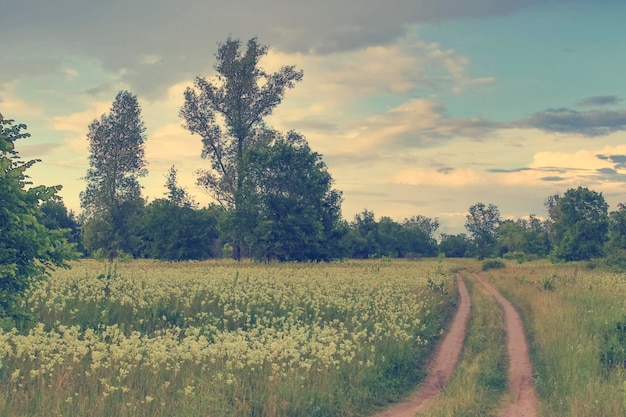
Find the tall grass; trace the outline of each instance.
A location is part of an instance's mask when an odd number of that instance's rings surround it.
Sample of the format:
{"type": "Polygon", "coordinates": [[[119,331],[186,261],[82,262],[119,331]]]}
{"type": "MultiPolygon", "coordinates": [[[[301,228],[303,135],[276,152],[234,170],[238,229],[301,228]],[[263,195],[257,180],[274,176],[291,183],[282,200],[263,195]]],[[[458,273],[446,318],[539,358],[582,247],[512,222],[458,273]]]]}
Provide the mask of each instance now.
{"type": "Polygon", "coordinates": [[[439,260],[415,262],[375,261],[328,264],[265,265],[225,262],[163,263],[139,260],[110,269],[96,262],[80,261],[69,271],[60,270],[27,294],[24,304],[37,319],[30,328],[0,333],[0,415],[7,416],[263,416],[358,416],[411,388],[422,378],[424,364],[454,305],[453,281],[439,260]]]}
{"type": "Polygon", "coordinates": [[[626,316],[626,274],[610,272],[602,269],[588,269],[586,263],[555,265],[544,262],[533,262],[522,264],[510,264],[506,269],[485,273],[516,306],[522,315],[529,334],[535,381],[543,417],[595,417],[599,416],[622,417],[626,415],[626,369],[621,365],[609,367],[603,365],[601,359],[607,336],[619,321],[623,321],[626,316]]]}

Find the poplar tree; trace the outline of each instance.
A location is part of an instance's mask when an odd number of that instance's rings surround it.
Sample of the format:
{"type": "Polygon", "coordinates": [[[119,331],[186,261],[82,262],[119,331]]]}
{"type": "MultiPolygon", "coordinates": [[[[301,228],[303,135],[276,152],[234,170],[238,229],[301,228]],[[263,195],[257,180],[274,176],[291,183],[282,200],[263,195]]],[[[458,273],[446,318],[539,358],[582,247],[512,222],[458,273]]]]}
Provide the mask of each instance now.
{"type": "Polygon", "coordinates": [[[89,250],[102,249],[110,262],[117,256],[120,249],[130,247],[130,235],[129,230],[132,217],[143,204],[140,185],[137,179],[147,174],[144,152],[146,138],[144,124],[141,117],[141,110],[136,96],[127,91],[120,91],[113,102],[110,112],[93,121],[90,125],[87,137],[91,154],[89,160],[90,166],[84,178],[87,182],[86,190],[80,194],[81,204],[88,222],[85,232],[85,245],[89,250]]]}
{"type": "MultiPolygon", "coordinates": [[[[268,47],[260,44],[255,37],[247,42],[246,50],[241,52],[241,40],[228,38],[225,42],[219,44],[214,68],[217,74],[213,81],[197,76],[193,88],[188,87],[184,94],[185,102],[179,113],[184,120],[184,127],[190,132],[201,137],[203,146],[201,156],[211,161],[210,168],[198,171],[197,183],[203,187],[223,206],[234,211],[236,218],[243,196],[239,192],[244,181],[243,162],[244,153],[264,135],[267,129],[264,120],[281,102],[287,89],[293,88],[303,77],[302,71],[297,71],[294,66],[285,66],[275,73],[267,73],[259,65],[260,59],[268,53],[268,47]]],[[[233,258],[240,259],[241,255],[242,230],[235,230],[233,258]]]]}

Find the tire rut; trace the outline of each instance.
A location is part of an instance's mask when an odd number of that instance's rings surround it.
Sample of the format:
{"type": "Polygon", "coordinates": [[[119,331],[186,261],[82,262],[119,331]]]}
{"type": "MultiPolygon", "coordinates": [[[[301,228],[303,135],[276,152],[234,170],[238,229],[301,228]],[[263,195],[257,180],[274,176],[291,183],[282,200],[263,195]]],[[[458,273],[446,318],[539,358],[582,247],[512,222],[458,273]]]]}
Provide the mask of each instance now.
{"type": "Polygon", "coordinates": [[[456,274],[455,278],[458,286],[460,297],[459,305],[451,327],[438,348],[433,361],[429,367],[426,380],[410,398],[376,415],[376,417],[414,417],[416,413],[424,409],[431,404],[445,386],[454,370],[459,359],[463,348],[466,331],[470,315],[471,306],[470,297],[464,281],[460,274],[456,274]]]}
{"type": "Polygon", "coordinates": [[[538,417],[538,403],[532,377],[532,369],[526,337],[521,317],[509,301],[505,298],[488,282],[480,275],[474,273],[475,277],[489,293],[493,295],[500,304],[504,312],[508,339],[507,346],[509,361],[509,379],[510,391],[513,396],[513,402],[498,416],[503,417],[538,417]]]}

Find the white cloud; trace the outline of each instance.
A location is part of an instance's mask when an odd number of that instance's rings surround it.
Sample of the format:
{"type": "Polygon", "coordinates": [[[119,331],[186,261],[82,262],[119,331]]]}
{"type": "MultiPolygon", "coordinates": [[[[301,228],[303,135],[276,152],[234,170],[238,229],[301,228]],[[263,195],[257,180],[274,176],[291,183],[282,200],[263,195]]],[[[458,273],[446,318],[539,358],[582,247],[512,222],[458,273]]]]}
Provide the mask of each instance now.
{"type": "Polygon", "coordinates": [[[409,168],[400,171],[394,177],[394,181],[402,184],[415,185],[432,185],[450,188],[459,187],[470,185],[484,184],[488,179],[478,171],[470,169],[455,169],[451,171],[440,171],[430,168],[409,168]]]}
{"type": "Polygon", "coordinates": [[[305,74],[304,82],[296,88],[293,94],[297,96],[301,95],[307,98],[308,102],[322,100],[326,97],[332,97],[335,103],[340,100],[339,104],[354,101],[366,96],[387,96],[411,93],[418,89],[451,89],[457,86],[461,87],[470,84],[481,84],[493,82],[494,78],[484,77],[475,79],[467,76],[466,71],[471,62],[468,58],[450,49],[442,50],[437,43],[426,42],[413,35],[407,35],[390,44],[369,46],[339,53],[320,55],[282,52],[276,49],[271,49],[261,65],[274,72],[282,65],[296,64],[305,74]]]}
{"type": "Polygon", "coordinates": [[[70,80],[74,79],[79,76],[79,72],[76,69],[67,67],[63,67],[62,69],[61,67],[61,71],[66,77],[66,79],[70,80]]]}
{"type": "Polygon", "coordinates": [[[148,138],[146,142],[145,155],[147,160],[150,161],[150,169],[155,171],[166,172],[172,164],[189,167],[191,165],[196,165],[198,169],[197,163],[205,164],[200,157],[202,146],[200,138],[191,135],[179,125],[175,124],[171,124],[159,128],[152,133],[148,138]]]}
{"type": "Polygon", "coordinates": [[[553,167],[567,169],[589,170],[588,171],[611,167],[614,165],[609,161],[603,160],[597,157],[598,154],[626,154],[626,145],[620,146],[606,146],[600,149],[582,149],[575,152],[551,151],[543,151],[535,154],[532,163],[528,165],[531,168],[540,168],[553,167]]]}
{"type": "Polygon", "coordinates": [[[162,57],[158,54],[146,54],[141,56],[140,56],[137,61],[141,64],[146,65],[153,65],[161,61],[162,57]]]}
{"type": "Polygon", "coordinates": [[[4,83],[0,83],[0,114],[2,114],[5,119],[14,119],[18,122],[24,122],[24,117],[29,116],[37,116],[41,115],[42,110],[40,106],[33,103],[29,102],[18,96],[18,89],[21,83],[17,80],[4,83]]]}
{"type": "Polygon", "coordinates": [[[104,102],[91,102],[87,110],[52,117],[48,119],[49,126],[52,130],[65,132],[80,133],[86,135],[89,126],[93,121],[109,111],[111,106],[111,102],[104,102]]]}
{"type": "MultiPolygon", "coordinates": [[[[500,132],[494,140],[481,146],[482,150],[479,160],[490,162],[483,169],[471,168],[472,159],[477,158],[471,149],[471,144],[458,139],[455,144],[463,156],[449,161],[450,167],[444,168],[433,166],[403,168],[399,167],[393,176],[393,180],[398,183],[416,186],[421,185],[435,186],[452,189],[471,186],[490,186],[496,189],[500,188],[550,190],[586,186],[600,191],[607,190],[624,189],[626,185],[626,166],[619,164],[607,157],[600,158],[599,155],[616,155],[622,158],[626,153],[626,145],[610,145],[599,147],[589,146],[585,149],[569,150],[522,151],[518,154],[505,152],[502,139],[508,132],[500,132]],[[529,152],[533,155],[527,163],[521,163],[529,152]],[[499,170],[498,166],[507,167],[499,170]]],[[[547,141],[544,134],[530,141],[544,140],[543,146],[557,147],[561,144],[557,140],[547,141]]],[[[528,136],[532,137],[532,131],[528,131],[528,136]]],[[[574,146],[582,146],[577,142],[574,146]]]]}

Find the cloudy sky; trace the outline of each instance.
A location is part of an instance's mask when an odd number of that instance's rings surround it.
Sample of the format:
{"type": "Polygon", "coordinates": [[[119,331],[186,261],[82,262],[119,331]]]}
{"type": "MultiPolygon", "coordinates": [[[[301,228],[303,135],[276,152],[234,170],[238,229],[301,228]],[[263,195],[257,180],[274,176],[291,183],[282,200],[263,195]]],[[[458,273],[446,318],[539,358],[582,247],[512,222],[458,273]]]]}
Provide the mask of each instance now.
{"type": "Polygon", "coordinates": [[[32,137],[16,143],[21,156],[44,160],[29,171],[34,184],[63,185],[62,197],[69,208],[80,212],[79,197],[88,163],[88,123],[108,111],[117,92],[126,88],[138,96],[147,130],[146,154],[150,175],[141,181],[149,199],[163,197],[166,171],[175,164],[182,185],[203,205],[211,198],[195,186],[194,171],[209,164],[200,158],[201,140],[183,130],[178,113],[183,101],[182,93],[197,75],[211,78],[217,44],[230,36],[245,41],[254,36],[271,48],[262,65],[267,71],[291,64],[304,71],[304,80],[292,89],[268,121],[277,130],[295,129],[306,136],[312,148],[322,154],[344,198],[343,213],[348,220],[363,209],[398,220],[418,214],[439,218],[442,232],[462,233],[466,210],[475,202],[496,203],[504,217],[545,216],[544,198],[580,185],[602,192],[612,209],[626,200],[626,63],[625,1],[617,0],[235,0],[229,2],[210,0],[0,0],[0,114],[28,125],[32,137]]]}

